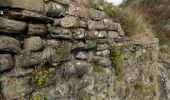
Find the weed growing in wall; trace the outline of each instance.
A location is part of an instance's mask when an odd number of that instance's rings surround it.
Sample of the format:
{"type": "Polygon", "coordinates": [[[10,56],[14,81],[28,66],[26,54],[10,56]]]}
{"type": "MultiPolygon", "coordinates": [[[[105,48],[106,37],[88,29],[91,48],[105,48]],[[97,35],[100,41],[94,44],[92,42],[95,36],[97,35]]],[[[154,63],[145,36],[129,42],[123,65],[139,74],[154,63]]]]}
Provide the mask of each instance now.
{"type": "Polygon", "coordinates": [[[120,49],[121,48],[116,47],[112,47],[111,52],[112,65],[114,68],[117,75],[121,74],[123,71],[123,60],[122,53],[120,49]]]}

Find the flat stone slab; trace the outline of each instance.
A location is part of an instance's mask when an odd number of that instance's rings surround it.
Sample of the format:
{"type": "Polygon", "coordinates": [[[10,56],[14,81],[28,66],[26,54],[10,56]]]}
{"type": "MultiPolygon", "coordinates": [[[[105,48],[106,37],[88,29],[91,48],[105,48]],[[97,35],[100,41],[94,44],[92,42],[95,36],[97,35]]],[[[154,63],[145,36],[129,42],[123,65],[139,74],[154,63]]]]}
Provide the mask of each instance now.
{"type": "Polygon", "coordinates": [[[4,7],[19,8],[33,11],[42,12],[44,11],[44,1],[42,0],[0,0],[0,6],[3,7],[4,7]]]}
{"type": "Polygon", "coordinates": [[[19,21],[11,20],[4,18],[0,17],[0,32],[11,33],[9,34],[19,33],[23,32],[26,27],[26,23],[24,22],[19,21]]]}

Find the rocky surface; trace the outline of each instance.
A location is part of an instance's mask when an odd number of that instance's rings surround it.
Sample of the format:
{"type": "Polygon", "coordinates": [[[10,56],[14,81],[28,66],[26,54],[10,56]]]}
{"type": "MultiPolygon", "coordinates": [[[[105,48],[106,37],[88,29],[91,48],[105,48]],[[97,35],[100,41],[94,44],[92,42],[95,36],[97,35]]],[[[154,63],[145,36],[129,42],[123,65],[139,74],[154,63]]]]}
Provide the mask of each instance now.
{"type": "MultiPolygon", "coordinates": [[[[57,100],[125,100],[129,97],[136,100],[134,95],[136,84],[141,81],[145,84],[150,84],[152,80],[156,80],[150,73],[151,69],[146,68],[154,68],[151,70],[158,68],[153,64],[157,63],[158,57],[157,57],[159,50],[159,40],[151,38],[146,45],[141,42],[137,41],[128,41],[119,23],[114,22],[110,19],[108,17],[102,9],[103,0],[27,0],[0,0],[0,8],[5,12],[0,18],[0,94],[0,99],[5,100],[57,100]],[[124,89],[129,83],[133,85],[131,89],[135,89],[134,90],[124,89]],[[123,68],[126,72],[121,77],[116,75],[120,73],[123,68]],[[144,71],[140,69],[142,64],[147,66],[144,71]],[[121,80],[116,80],[118,76],[121,80]],[[129,94],[124,93],[126,90],[129,94]]],[[[149,96],[144,93],[143,96],[150,99],[150,98],[156,96],[148,93],[149,96]]]]}

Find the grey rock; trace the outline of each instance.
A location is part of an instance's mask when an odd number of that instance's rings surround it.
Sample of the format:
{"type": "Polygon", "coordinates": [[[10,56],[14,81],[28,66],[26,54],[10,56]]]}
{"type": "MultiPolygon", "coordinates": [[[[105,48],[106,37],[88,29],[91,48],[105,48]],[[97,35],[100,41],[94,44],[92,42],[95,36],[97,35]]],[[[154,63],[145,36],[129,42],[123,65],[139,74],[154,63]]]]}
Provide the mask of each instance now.
{"type": "Polygon", "coordinates": [[[24,10],[23,10],[19,12],[15,11],[9,11],[9,15],[14,17],[15,18],[23,20],[30,20],[34,22],[35,20],[35,22],[39,21],[37,22],[48,23],[53,23],[54,22],[52,18],[50,18],[40,13],[30,11],[24,10]]]}
{"type": "Polygon", "coordinates": [[[17,53],[21,51],[20,46],[20,42],[17,40],[11,37],[3,36],[1,36],[0,39],[0,51],[10,52],[17,53]]]}
{"type": "Polygon", "coordinates": [[[107,35],[106,31],[98,31],[97,36],[99,39],[106,38],[108,37],[108,33],[107,35]]]}
{"type": "Polygon", "coordinates": [[[12,78],[3,83],[7,83],[6,84],[2,86],[2,94],[6,100],[13,100],[17,99],[22,98],[27,95],[33,91],[33,88],[29,86],[28,81],[28,79],[26,78],[17,78],[19,79],[15,78],[12,78]]]}
{"type": "Polygon", "coordinates": [[[70,2],[70,0],[52,0],[58,2],[59,3],[68,5],[70,2]]]}
{"type": "Polygon", "coordinates": [[[78,59],[85,60],[89,57],[88,56],[87,52],[79,51],[81,52],[79,52],[74,56],[78,59]]]}
{"type": "Polygon", "coordinates": [[[91,64],[84,61],[80,61],[76,60],[75,62],[74,60],[75,68],[77,69],[77,73],[78,77],[81,77],[87,74],[91,71],[92,65],[91,64]]]}
{"type": "Polygon", "coordinates": [[[93,41],[87,40],[85,46],[84,50],[85,49],[92,49],[97,47],[97,41],[93,41]]]}
{"type": "Polygon", "coordinates": [[[85,36],[85,31],[86,33],[85,29],[81,28],[77,29],[74,29],[73,32],[73,38],[76,39],[83,39],[85,36]]]}
{"type": "Polygon", "coordinates": [[[97,51],[96,54],[98,56],[105,57],[109,57],[110,53],[110,50],[105,50],[101,51],[97,51]]]}
{"type": "Polygon", "coordinates": [[[54,28],[50,30],[52,38],[53,37],[54,38],[58,38],[71,39],[72,38],[72,34],[70,30],[62,27],[58,27],[54,28]]]}
{"type": "Polygon", "coordinates": [[[54,19],[54,21],[53,25],[55,26],[60,25],[61,19],[54,19]]]}
{"type": "Polygon", "coordinates": [[[89,11],[85,6],[76,4],[77,3],[73,3],[72,5],[72,2],[69,6],[69,9],[68,14],[71,15],[82,18],[87,19],[89,16],[89,12],[87,11],[89,11]]]}
{"type": "Polygon", "coordinates": [[[61,24],[60,22],[61,26],[68,28],[71,27],[78,27],[79,25],[79,19],[75,17],[69,16],[64,17],[66,18],[61,19],[61,24]]]}
{"type": "Polygon", "coordinates": [[[109,31],[108,33],[108,37],[112,39],[117,38],[119,37],[119,33],[115,31],[109,31]]]}
{"type": "Polygon", "coordinates": [[[90,18],[93,20],[101,20],[105,18],[106,16],[105,12],[99,10],[91,9],[89,10],[90,18]]]}
{"type": "Polygon", "coordinates": [[[89,20],[88,23],[88,28],[92,30],[99,29],[99,30],[104,29],[105,29],[105,25],[104,24],[102,21],[95,21],[89,20]]]}
{"type": "Polygon", "coordinates": [[[103,8],[104,0],[89,0],[89,2],[90,6],[91,6],[96,9],[103,10],[103,8]]]}
{"type": "Polygon", "coordinates": [[[95,63],[96,61],[96,64],[106,67],[110,67],[111,66],[111,62],[110,58],[98,57],[97,56],[95,63]]]}
{"type": "Polygon", "coordinates": [[[86,43],[82,42],[78,42],[78,41],[74,43],[73,42],[72,49],[73,50],[78,49],[85,50],[92,49],[96,48],[97,44],[97,41],[93,41],[87,40],[86,43]]]}
{"type": "Polygon", "coordinates": [[[46,5],[46,8],[47,12],[46,10],[47,16],[54,17],[60,17],[64,15],[65,15],[65,8],[60,4],[54,2],[50,2],[50,3],[46,5]]]}
{"type": "Polygon", "coordinates": [[[124,31],[120,31],[119,34],[121,36],[125,36],[125,35],[124,31]]]}
{"type": "Polygon", "coordinates": [[[40,24],[29,24],[28,27],[28,35],[45,35],[47,32],[47,27],[44,26],[46,25],[40,24]]]}
{"type": "Polygon", "coordinates": [[[87,22],[80,20],[79,25],[79,27],[83,28],[87,28],[88,26],[87,22]]]}
{"type": "Polygon", "coordinates": [[[24,22],[19,21],[11,20],[4,18],[0,17],[0,32],[11,33],[9,34],[18,33],[22,33],[26,27],[26,23],[24,22]]]}
{"type": "Polygon", "coordinates": [[[0,54],[0,72],[2,72],[9,69],[13,67],[14,63],[12,57],[12,55],[8,54],[0,54]]]}
{"type": "Polygon", "coordinates": [[[103,22],[106,30],[111,30],[120,32],[121,31],[121,27],[119,23],[112,22],[112,20],[106,19],[104,19],[103,22]]]}
{"type": "Polygon", "coordinates": [[[35,36],[35,37],[28,38],[24,40],[24,48],[25,50],[36,51],[42,49],[44,45],[43,40],[39,37],[35,36]]]}
{"type": "Polygon", "coordinates": [[[50,40],[47,40],[45,44],[45,46],[46,46],[49,47],[47,46],[54,47],[58,47],[59,45],[59,41],[58,41],[54,39],[50,40]]]}
{"type": "Polygon", "coordinates": [[[33,11],[42,12],[44,11],[44,1],[42,0],[1,0],[0,2],[0,6],[3,7],[4,7],[19,8],[33,11]]]}
{"type": "Polygon", "coordinates": [[[31,66],[35,67],[35,66],[40,64],[44,61],[43,57],[43,53],[41,52],[37,52],[33,53],[29,52],[24,52],[19,55],[18,56],[16,60],[17,60],[19,65],[23,67],[33,67],[31,66]]]}
{"type": "Polygon", "coordinates": [[[88,31],[86,37],[87,39],[94,40],[105,38],[107,37],[107,35],[106,31],[99,31],[91,30],[93,31],[88,31]]]}
{"type": "Polygon", "coordinates": [[[95,50],[99,50],[99,51],[108,49],[110,47],[105,43],[103,44],[97,44],[97,49],[95,50]]]}

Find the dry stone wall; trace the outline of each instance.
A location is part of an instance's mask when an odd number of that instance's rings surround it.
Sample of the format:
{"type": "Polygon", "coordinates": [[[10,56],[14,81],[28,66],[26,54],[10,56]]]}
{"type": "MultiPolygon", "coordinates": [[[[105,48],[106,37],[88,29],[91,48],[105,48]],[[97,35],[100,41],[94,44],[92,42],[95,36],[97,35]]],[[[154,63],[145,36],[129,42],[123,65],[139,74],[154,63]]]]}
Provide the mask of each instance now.
{"type": "MultiPolygon", "coordinates": [[[[115,73],[111,53],[112,47],[123,47],[127,40],[123,31],[119,23],[113,22],[103,11],[102,0],[0,0],[0,77],[1,86],[0,91],[2,100],[79,100],[114,100],[117,96],[113,95],[112,90],[115,73]]],[[[146,52],[148,47],[157,48],[158,46],[158,41],[154,40],[150,44],[144,48],[143,45],[134,43],[131,48],[124,52],[125,56],[123,61],[125,66],[130,66],[138,64],[136,57],[141,56],[146,52]]],[[[152,53],[158,53],[157,49],[152,53]]]]}

